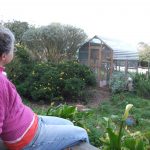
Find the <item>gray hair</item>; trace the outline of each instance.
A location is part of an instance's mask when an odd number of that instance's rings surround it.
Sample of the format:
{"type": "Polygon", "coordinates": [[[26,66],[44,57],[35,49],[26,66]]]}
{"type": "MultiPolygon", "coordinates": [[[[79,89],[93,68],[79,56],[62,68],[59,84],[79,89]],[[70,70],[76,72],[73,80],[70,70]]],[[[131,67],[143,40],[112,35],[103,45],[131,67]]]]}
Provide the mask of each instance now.
{"type": "Polygon", "coordinates": [[[7,53],[8,54],[11,50],[14,44],[15,40],[15,38],[13,34],[9,29],[2,26],[0,26],[0,57],[3,53],[7,53]]]}

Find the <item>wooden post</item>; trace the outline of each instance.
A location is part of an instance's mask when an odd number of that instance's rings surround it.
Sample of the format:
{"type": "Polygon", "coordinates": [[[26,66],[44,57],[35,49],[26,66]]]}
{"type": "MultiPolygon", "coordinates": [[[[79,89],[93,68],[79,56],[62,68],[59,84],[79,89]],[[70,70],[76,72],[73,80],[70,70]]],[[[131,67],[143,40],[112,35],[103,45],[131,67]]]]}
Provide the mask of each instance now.
{"type": "Polygon", "coordinates": [[[120,70],[120,59],[119,61],[119,72],[120,70]]]}
{"type": "Polygon", "coordinates": [[[103,44],[104,44],[101,40],[101,45],[99,51],[99,88],[101,85],[100,86],[101,81],[101,76],[102,62],[102,56],[103,44]]]}
{"type": "Polygon", "coordinates": [[[114,61],[113,59],[114,65],[115,63],[114,70],[117,71],[117,60],[114,61]]]}
{"type": "Polygon", "coordinates": [[[88,50],[88,66],[91,67],[90,58],[91,60],[91,52],[90,43],[89,41],[88,50]]]}
{"type": "Polygon", "coordinates": [[[138,66],[139,68],[138,63],[137,61],[136,69],[136,73],[138,73],[138,66]]]}
{"type": "Polygon", "coordinates": [[[127,76],[128,68],[128,60],[125,60],[125,76],[127,76]]]}
{"type": "Polygon", "coordinates": [[[99,81],[99,86],[100,88],[101,75],[101,71],[102,57],[102,40],[101,43],[99,50],[99,62],[98,66],[99,70],[99,76],[98,83],[99,81]]]}
{"type": "Polygon", "coordinates": [[[110,62],[110,73],[109,76],[110,74],[109,80],[111,78],[113,70],[114,70],[113,57],[113,51],[111,49],[110,62]]]}
{"type": "Polygon", "coordinates": [[[148,60],[148,78],[150,75],[150,62],[148,60]]]}

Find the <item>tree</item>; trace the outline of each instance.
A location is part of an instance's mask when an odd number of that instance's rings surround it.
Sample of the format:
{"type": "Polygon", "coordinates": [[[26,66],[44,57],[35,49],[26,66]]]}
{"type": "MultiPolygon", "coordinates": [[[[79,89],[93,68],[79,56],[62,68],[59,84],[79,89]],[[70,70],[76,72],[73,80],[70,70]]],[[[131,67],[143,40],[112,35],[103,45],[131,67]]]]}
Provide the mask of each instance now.
{"type": "Polygon", "coordinates": [[[4,23],[4,26],[10,29],[14,34],[16,39],[16,43],[20,43],[20,45],[22,41],[22,37],[25,31],[27,31],[29,28],[29,24],[27,22],[13,21],[12,22],[8,22],[4,23]]]}
{"type": "Polygon", "coordinates": [[[75,57],[77,50],[82,43],[84,42],[87,37],[87,36],[82,29],[78,28],[68,25],[62,25],[58,23],[53,23],[47,26],[43,26],[38,28],[32,28],[25,32],[23,36],[23,41],[25,45],[29,48],[34,55],[34,56],[40,60],[45,60],[58,62],[62,60],[63,59],[71,59],[75,58],[75,57]]]}
{"type": "Polygon", "coordinates": [[[150,45],[147,44],[143,42],[141,42],[137,45],[139,45],[139,53],[140,59],[141,61],[145,61],[150,62],[150,45]]]}

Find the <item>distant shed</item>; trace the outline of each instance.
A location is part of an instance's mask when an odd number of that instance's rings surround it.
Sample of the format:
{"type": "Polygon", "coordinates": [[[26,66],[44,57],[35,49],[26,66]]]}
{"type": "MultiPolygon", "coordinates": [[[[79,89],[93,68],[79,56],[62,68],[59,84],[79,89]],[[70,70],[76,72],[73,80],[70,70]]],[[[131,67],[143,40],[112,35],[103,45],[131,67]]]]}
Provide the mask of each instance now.
{"type": "Polygon", "coordinates": [[[138,51],[130,46],[120,41],[101,37],[97,36],[94,36],[94,37],[84,43],[79,49],[79,59],[80,63],[88,66],[95,72],[97,79],[98,82],[100,87],[107,85],[112,74],[113,70],[123,70],[126,72],[131,68],[137,69],[138,65],[139,56],[138,55],[138,51]]]}

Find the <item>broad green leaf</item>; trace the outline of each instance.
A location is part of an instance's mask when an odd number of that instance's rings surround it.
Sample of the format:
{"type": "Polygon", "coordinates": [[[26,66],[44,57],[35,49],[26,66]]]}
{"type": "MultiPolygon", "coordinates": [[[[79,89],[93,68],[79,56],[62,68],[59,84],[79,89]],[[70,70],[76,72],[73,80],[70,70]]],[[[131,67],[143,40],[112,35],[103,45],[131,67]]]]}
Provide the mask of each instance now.
{"type": "Polygon", "coordinates": [[[110,142],[110,146],[112,149],[116,148],[116,150],[118,149],[119,150],[118,143],[118,135],[114,133],[116,132],[112,132],[114,131],[110,128],[107,128],[107,130],[109,137],[110,142]]]}

